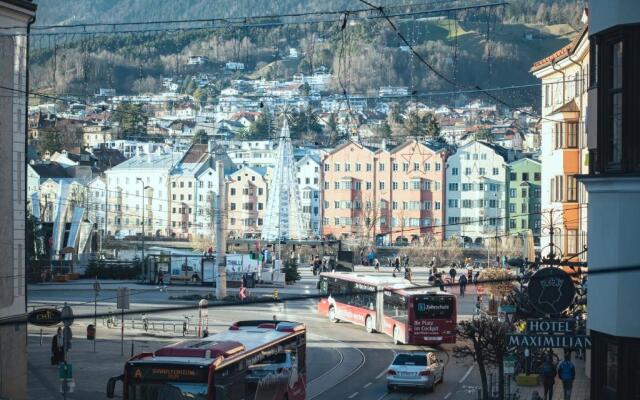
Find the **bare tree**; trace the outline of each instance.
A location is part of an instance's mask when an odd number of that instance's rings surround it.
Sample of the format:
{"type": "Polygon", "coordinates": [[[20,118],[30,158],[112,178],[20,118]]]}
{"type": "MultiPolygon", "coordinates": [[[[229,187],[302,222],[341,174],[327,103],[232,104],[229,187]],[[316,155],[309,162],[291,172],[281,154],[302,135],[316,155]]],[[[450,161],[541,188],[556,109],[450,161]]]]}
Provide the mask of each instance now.
{"type": "Polygon", "coordinates": [[[453,350],[453,356],[462,359],[469,357],[478,364],[481,379],[482,389],[482,400],[489,400],[489,390],[487,382],[487,366],[498,367],[499,399],[504,399],[504,384],[503,359],[507,352],[507,334],[509,330],[509,326],[495,318],[487,317],[479,317],[471,320],[459,323],[457,331],[457,336],[463,344],[459,346],[455,346],[453,350]]]}

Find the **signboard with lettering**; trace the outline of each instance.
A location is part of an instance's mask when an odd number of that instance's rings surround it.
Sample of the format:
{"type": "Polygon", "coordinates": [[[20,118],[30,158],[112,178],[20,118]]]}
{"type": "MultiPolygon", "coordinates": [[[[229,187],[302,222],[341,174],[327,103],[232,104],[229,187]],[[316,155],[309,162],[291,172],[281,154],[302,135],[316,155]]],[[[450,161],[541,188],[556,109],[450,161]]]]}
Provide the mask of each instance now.
{"type": "Polygon", "coordinates": [[[591,349],[591,340],[589,336],[581,335],[536,335],[514,334],[507,334],[507,346],[513,346],[535,348],[570,348],[575,349],[579,348],[584,349],[591,349]]]}
{"type": "Polygon", "coordinates": [[[50,326],[59,324],[62,320],[62,315],[61,311],[53,308],[43,308],[32,311],[28,315],[28,323],[39,326],[50,326]]]}
{"type": "Polygon", "coordinates": [[[575,329],[575,320],[571,319],[553,319],[549,320],[545,319],[532,319],[528,320],[527,319],[526,328],[527,333],[555,333],[570,334],[574,333],[575,329]]]}
{"type": "Polygon", "coordinates": [[[161,381],[190,382],[207,382],[208,378],[208,366],[195,366],[191,367],[182,365],[150,364],[144,364],[130,363],[127,368],[127,372],[130,379],[141,381],[161,381]]]}
{"type": "Polygon", "coordinates": [[[555,315],[560,314],[572,304],[575,294],[575,289],[574,284],[571,278],[566,272],[559,268],[553,267],[547,267],[539,270],[531,277],[528,287],[528,295],[530,303],[535,309],[544,314],[555,315]]]}

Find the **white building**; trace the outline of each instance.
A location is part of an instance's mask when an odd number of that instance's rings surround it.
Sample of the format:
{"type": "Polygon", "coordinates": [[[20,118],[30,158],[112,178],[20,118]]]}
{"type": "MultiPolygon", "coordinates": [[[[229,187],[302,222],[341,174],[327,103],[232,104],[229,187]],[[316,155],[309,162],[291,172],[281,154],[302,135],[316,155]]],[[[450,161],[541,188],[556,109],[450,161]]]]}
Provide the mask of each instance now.
{"type": "Polygon", "coordinates": [[[227,149],[227,153],[232,162],[238,166],[245,166],[261,168],[274,168],[276,163],[277,153],[277,149],[274,141],[269,140],[251,141],[238,141],[234,140],[226,143],[227,149]]]}
{"type": "Polygon", "coordinates": [[[101,234],[105,234],[106,224],[105,212],[106,212],[107,201],[106,183],[104,178],[100,177],[96,177],[89,182],[87,186],[88,197],[87,210],[87,216],[89,221],[97,225],[97,229],[101,234]]]}
{"type": "Polygon", "coordinates": [[[321,230],[320,224],[321,220],[320,210],[321,198],[320,186],[319,182],[320,178],[320,161],[318,157],[306,155],[296,163],[296,174],[301,196],[301,211],[303,228],[308,230],[308,237],[320,236],[321,230]]]}
{"type": "MultiPolygon", "coordinates": [[[[25,241],[25,199],[26,113],[28,102],[25,93],[29,92],[27,62],[28,27],[35,21],[36,5],[30,1],[22,0],[0,0],[0,27],[3,35],[0,39],[0,87],[0,164],[3,172],[0,176],[0,202],[4,209],[0,216],[0,227],[2,231],[0,245],[0,255],[3,261],[0,265],[0,319],[24,315],[26,310],[25,265],[26,252],[25,241]]],[[[27,324],[2,324],[0,330],[0,398],[10,398],[16,400],[27,399],[27,324]]]]}
{"type": "Polygon", "coordinates": [[[481,244],[487,239],[506,234],[506,184],[507,164],[515,159],[513,153],[494,145],[479,141],[474,141],[458,148],[457,152],[447,159],[446,180],[446,208],[447,226],[445,231],[446,237],[459,236],[466,242],[481,244]]]}
{"type": "Polygon", "coordinates": [[[169,178],[172,168],[182,158],[182,153],[153,153],[136,156],[106,171],[108,196],[107,217],[107,234],[112,235],[134,235],[142,233],[143,203],[144,209],[145,234],[155,236],[170,235],[169,178]]]}

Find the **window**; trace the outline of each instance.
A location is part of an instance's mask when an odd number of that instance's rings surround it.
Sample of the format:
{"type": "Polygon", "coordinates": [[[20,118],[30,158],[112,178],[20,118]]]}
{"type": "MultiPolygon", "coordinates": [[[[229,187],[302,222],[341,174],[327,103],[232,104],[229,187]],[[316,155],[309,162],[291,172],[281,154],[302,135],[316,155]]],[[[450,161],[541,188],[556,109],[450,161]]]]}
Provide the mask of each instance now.
{"type": "Polygon", "coordinates": [[[335,183],[334,181],[334,189],[338,190],[340,187],[340,183],[336,181],[335,183]]]}
{"type": "Polygon", "coordinates": [[[177,195],[175,194],[172,195],[172,200],[177,200],[177,195]]]}
{"type": "Polygon", "coordinates": [[[236,208],[236,204],[234,203],[230,203],[230,210],[235,210],[236,208]]]}
{"type": "Polygon", "coordinates": [[[510,198],[515,198],[517,195],[517,190],[515,188],[511,188],[513,189],[510,189],[510,198]]]}
{"type": "Polygon", "coordinates": [[[436,181],[435,184],[435,190],[437,191],[441,190],[441,183],[440,181],[436,181]]]}
{"type": "Polygon", "coordinates": [[[419,163],[415,163],[414,161],[413,166],[413,171],[419,171],[420,167],[420,164],[419,163]]]}
{"type": "Polygon", "coordinates": [[[435,171],[440,171],[441,169],[441,164],[439,163],[435,163],[435,171]]]}
{"type": "Polygon", "coordinates": [[[349,163],[345,163],[345,171],[347,172],[351,171],[351,164],[349,163]]]}
{"type": "Polygon", "coordinates": [[[434,209],[436,210],[440,210],[441,208],[441,203],[438,201],[436,201],[434,205],[434,209]]]}
{"type": "Polygon", "coordinates": [[[327,172],[331,169],[330,168],[329,164],[324,164],[324,171],[327,172]]]}
{"type": "Polygon", "coordinates": [[[409,188],[409,183],[405,181],[404,183],[403,181],[403,185],[402,189],[404,190],[408,190],[409,188]]]}
{"type": "Polygon", "coordinates": [[[510,180],[513,181],[517,180],[517,174],[513,172],[511,172],[509,176],[510,176],[510,180]]]}
{"type": "Polygon", "coordinates": [[[264,189],[262,188],[258,188],[258,195],[263,195],[264,191],[264,189]]]}
{"type": "Polygon", "coordinates": [[[338,163],[334,163],[334,170],[335,172],[339,172],[340,170],[340,164],[338,163]]]}
{"type": "Polygon", "coordinates": [[[392,183],[392,188],[393,190],[397,190],[398,188],[398,182],[394,181],[392,183]]]}
{"type": "Polygon", "coordinates": [[[392,208],[393,210],[397,210],[398,208],[398,203],[395,201],[393,201],[392,204],[392,208]]]}
{"type": "Polygon", "coordinates": [[[496,208],[497,202],[495,199],[490,199],[489,202],[489,208],[496,208]]]}
{"type": "Polygon", "coordinates": [[[366,182],[366,190],[371,190],[372,188],[372,182],[366,182]]]}
{"type": "Polygon", "coordinates": [[[569,148],[577,148],[578,144],[578,123],[576,122],[566,123],[566,134],[567,132],[566,147],[569,148]]]}
{"type": "Polygon", "coordinates": [[[479,169],[479,174],[480,176],[484,176],[486,173],[486,169],[482,167],[480,168],[479,169]]]}
{"type": "Polygon", "coordinates": [[[449,199],[448,202],[448,207],[451,208],[458,208],[458,200],[456,199],[449,199]]]}
{"type": "Polygon", "coordinates": [[[509,203],[509,212],[514,213],[516,212],[516,204],[514,203],[509,203]]]}
{"type": "Polygon", "coordinates": [[[385,172],[385,165],[384,163],[380,163],[379,166],[379,171],[383,172],[384,170],[385,172]]]}
{"type": "Polygon", "coordinates": [[[392,171],[398,171],[398,164],[396,163],[392,163],[392,171]]]}
{"type": "Polygon", "coordinates": [[[336,209],[340,209],[340,202],[338,201],[334,201],[334,208],[336,209]]]}
{"type": "Polygon", "coordinates": [[[462,201],[462,208],[472,208],[472,200],[466,199],[462,201]]]}
{"type": "Polygon", "coordinates": [[[371,172],[372,170],[372,165],[371,163],[367,163],[366,166],[366,170],[367,172],[371,172]]]}
{"type": "Polygon", "coordinates": [[[577,201],[577,180],[575,176],[567,176],[567,201],[569,202],[573,202],[577,201]]]}
{"type": "Polygon", "coordinates": [[[487,154],[483,153],[482,155],[481,153],[481,160],[487,160],[487,154]]]}
{"type": "Polygon", "coordinates": [[[409,164],[407,163],[403,163],[402,167],[402,171],[404,172],[408,172],[409,168],[409,164]]]}
{"type": "Polygon", "coordinates": [[[360,163],[356,163],[355,166],[355,170],[356,172],[360,172],[361,170],[361,165],[360,163]]]}
{"type": "Polygon", "coordinates": [[[521,191],[521,197],[526,198],[527,196],[527,190],[526,188],[522,188],[521,191]]]}
{"type": "Polygon", "coordinates": [[[362,190],[361,189],[361,182],[355,182],[354,185],[354,189],[358,191],[362,190]]]}
{"type": "Polygon", "coordinates": [[[541,174],[539,172],[535,172],[534,175],[534,181],[540,181],[541,177],[541,174]]]}
{"type": "Polygon", "coordinates": [[[471,168],[467,167],[466,169],[465,167],[465,175],[467,175],[467,176],[471,174],[471,168]]]}
{"type": "Polygon", "coordinates": [[[236,195],[236,190],[235,188],[231,188],[230,191],[230,195],[232,196],[236,195]]]}
{"type": "Polygon", "coordinates": [[[431,189],[431,181],[424,181],[423,186],[423,190],[428,191],[432,190],[431,189]]]}
{"type": "Polygon", "coordinates": [[[492,168],[492,174],[495,176],[499,175],[499,168],[492,168]]]}
{"type": "Polygon", "coordinates": [[[263,203],[259,202],[261,203],[258,203],[258,205],[257,209],[259,210],[263,210],[263,203]]]}
{"type": "Polygon", "coordinates": [[[423,204],[423,209],[426,210],[430,210],[431,208],[431,201],[424,201],[423,204]]]}
{"type": "Polygon", "coordinates": [[[449,191],[458,191],[458,183],[449,183],[449,191]]]}
{"type": "Polygon", "coordinates": [[[425,162],[424,167],[425,172],[429,172],[431,169],[431,165],[430,163],[426,163],[425,162]]]}
{"type": "Polygon", "coordinates": [[[457,176],[459,172],[458,169],[459,168],[453,167],[452,170],[452,174],[453,176],[457,176]]]}
{"type": "Polygon", "coordinates": [[[554,136],[554,148],[556,149],[560,149],[564,147],[563,138],[563,124],[559,122],[555,123],[554,136]]]}
{"type": "Polygon", "coordinates": [[[510,219],[509,224],[510,229],[515,229],[517,226],[516,222],[518,222],[514,219],[510,219]]]}
{"type": "Polygon", "coordinates": [[[324,183],[324,189],[326,190],[330,189],[329,188],[330,183],[326,181],[324,183]]]}

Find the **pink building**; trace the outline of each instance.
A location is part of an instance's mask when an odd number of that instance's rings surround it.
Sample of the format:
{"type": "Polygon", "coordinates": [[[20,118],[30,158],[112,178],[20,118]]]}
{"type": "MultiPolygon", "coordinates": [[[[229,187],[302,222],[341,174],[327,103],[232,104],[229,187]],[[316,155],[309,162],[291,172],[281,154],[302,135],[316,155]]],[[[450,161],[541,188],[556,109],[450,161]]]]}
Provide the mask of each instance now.
{"type": "Polygon", "coordinates": [[[346,142],[324,157],[322,165],[323,210],[323,235],[338,238],[358,238],[389,243],[404,240],[412,241],[433,239],[443,240],[443,230],[440,226],[444,219],[444,176],[446,153],[412,139],[390,150],[369,148],[353,142],[346,142]]]}

